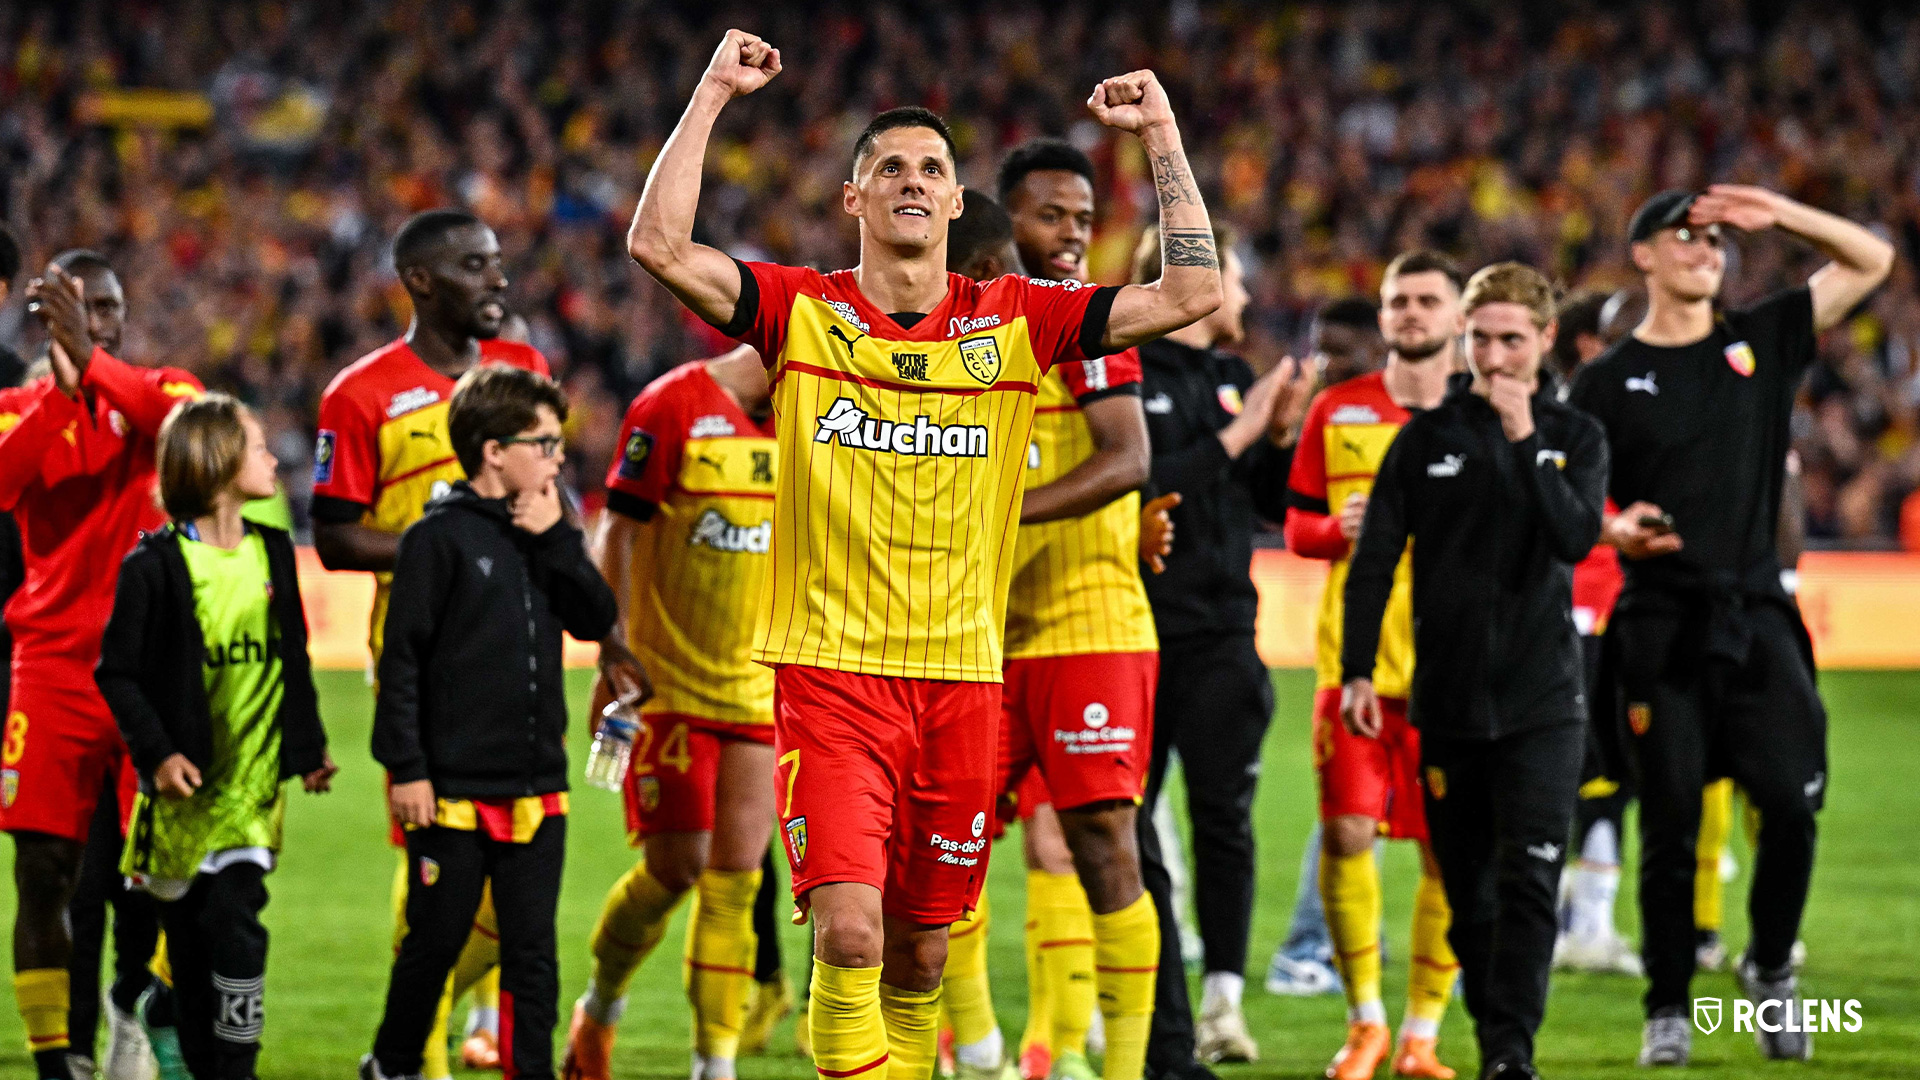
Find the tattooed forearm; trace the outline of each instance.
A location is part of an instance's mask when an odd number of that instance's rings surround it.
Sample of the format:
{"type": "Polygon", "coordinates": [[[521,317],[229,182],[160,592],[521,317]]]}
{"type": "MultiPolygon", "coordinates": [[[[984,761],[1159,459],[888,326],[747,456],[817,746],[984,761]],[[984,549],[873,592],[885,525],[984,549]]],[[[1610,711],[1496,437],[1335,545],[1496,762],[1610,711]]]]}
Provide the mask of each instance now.
{"type": "Polygon", "coordinates": [[[1155,153],[1152,158],[1152,167],[1160,205],[1163,210],[1180,204],[1203,205],[1199,193],[1193,181],[1191,171],[1183,151],[1176,149],[1168,153],[1155,153]]]}
{"type": "Polygon", "coordinates": [[[1165,267],[1184,266],[1218,268],[1219,262],[1215,240],[1210,229],[1168,229],[1163,231],[1162,250],[1162,262],[1165,267]]]}

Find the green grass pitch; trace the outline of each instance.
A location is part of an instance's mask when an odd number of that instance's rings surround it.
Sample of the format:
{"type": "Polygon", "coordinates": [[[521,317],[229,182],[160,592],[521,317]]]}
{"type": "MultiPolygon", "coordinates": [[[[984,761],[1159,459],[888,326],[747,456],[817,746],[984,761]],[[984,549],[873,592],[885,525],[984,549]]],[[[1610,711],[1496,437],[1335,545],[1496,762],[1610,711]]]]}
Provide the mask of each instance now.
{"type": "MultiPolygon", "coordinates": [[[[1920,673],[1831,673],[1822,682],[1832,714],[1832,787],[1822,826],[1821,851],[1804,937],[1812,954],[1803,979],[1808,996],[1861,1000],[1865,1030],[1818,1036],[1812,1065],[1762,1066],[1747,1034],[1696,1035],[1692,1077],[1819,1076],[1858,1078],[1920,1076],[1920,858],[1914,846],[1920,806],[1920,673]]],[[[329,797],[294,795],[282,868],[268,880],[273,899],[264,916],[272,932],[262,1077],[345,1080],[372,1039],[390,957],[389,891],[395,858],[386,845],[379,771],[366,752],[371,697],[355,673],[323,673],[319,689],[342,774],[329,797]]],[[[1311,675],[1288,670],[1274,675],[1280,705],[1267,747],[1259,806],[1260,883],[1246,1010],[1264,1056],[1257,1064],[1221,1068],[1224,1078],[1316,1077],[1343,1036],[1343,1004],[1336,998],[1279,999],[1259,989],[1264,964],[1290,913],[1301,849],[1313,812],[1307,733],[1311,675]]],[[[1549,1078],[1644,1076],[1633,1064],[1639,1033],[1639,980],[1557,975],[1540,1041],[1540,1067],[1549,1078]]],[[[587,975],[586,939],[606,889],[630,864],[615,794],[576,788],[561,918],[562,1024],[587,975]]],[[[678,926],[636,978],[615,1061],[618,1076],[671,1078],[687,1076],[688,1016],[681,989],[678,926]]],[[[997,915],[991,951],[997,1009],[1010,1041],[1023,1024],[1024,978],[1019,931],[1024,904],[1018,846],[1007,844],[994,860],[990,880],[997,915]]],[[[1405,845],[1391,845],[1386,864],[1389,1010],[1398,1019],[1416,858],[1405,845]]],[[[792,1051],[791,1019],[775,1034],[774,1055],[741,1062],[746,1080],[799,1080],[812,1072],[792,1051]]],[[[1468,1019],[1456,997],[1443,1027],[1442,1056],[1469,1078],[1477,1060],[1468,1019]]],[[[31,1075],[17,1012],[0,1005],[0,1076],[31,1075]]],[[[1727,940],[1736,950],[1745,940],[1745,874],[1728,889],[1727,940]]],[[[787,969],[798,983],[807,974],[806,930],[788,927],[783,941],[787,969]]],[[[1736,992],[1730,975],[1699,976],[1694,994],[1732,998],[1736,992]]],[[[1633,930],[1631,881],[1621,897],[1621,925],[1633,930]]],[[[5,889],[0,918],[11,926],[12,890],[5,889]]],[[[572,691],[583,702],[586,678],[577,672],[572,691]]],[[[1735,840],[1743,868],[1751,865],[1743,837],[1735,840]]],[[[574,744],[576,776],[584,738],[574,744]]]]}

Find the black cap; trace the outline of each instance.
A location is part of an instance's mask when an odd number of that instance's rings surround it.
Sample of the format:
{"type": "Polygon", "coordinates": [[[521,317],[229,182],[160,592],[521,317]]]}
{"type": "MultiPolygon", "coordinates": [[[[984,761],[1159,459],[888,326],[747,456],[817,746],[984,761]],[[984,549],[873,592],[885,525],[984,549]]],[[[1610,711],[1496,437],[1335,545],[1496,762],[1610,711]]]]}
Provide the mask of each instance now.
{"type": "Polygon", "coordinates": [[[1631,218],[1629,226],[1629,242],[1636,243],[1647,240],[1663,229],[1675,227],[1686,223],[1691,208],[1698,194],[1694,192],[1675,189],[1661,192],[1651,197],[1638,208],[1631,218]]]}

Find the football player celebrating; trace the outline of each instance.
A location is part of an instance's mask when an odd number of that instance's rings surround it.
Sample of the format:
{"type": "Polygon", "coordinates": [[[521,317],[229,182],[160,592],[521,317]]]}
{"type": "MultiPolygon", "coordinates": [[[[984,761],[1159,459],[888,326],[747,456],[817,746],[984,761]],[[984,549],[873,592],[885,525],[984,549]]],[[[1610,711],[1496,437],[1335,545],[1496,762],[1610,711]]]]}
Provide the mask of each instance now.
{"type": "MultiPolygon", "coordinates": [[[[1109,918],[1142,895],[1133,824],[1150,752],[1158,643],[1137,560],[1138,488],[1147,479],[1149,459],[1137,353],[1130,351],[1056,368],[1041,383],[1008,606],[1002,746],[1003,791],[1034,775],[1019,801],[1028,869],[1028,949],[1038,958],[1039,986],[1030,988],[1030,1016],[1046,1018],[1050,1032],[1028,1025],[1033,1046],[1050,1050],[1052,1075],[1077,1079],[1091,1076],[1084,1050],[1094,994],[1110,982],[1098,999],[1108,1035],[1105,1075],[1109,1080],[1138,1080],[1144,1061],[1148,1003],[1135,1014],[1118,1013],[1123,975],[1097,966],[1103,936],[1128,929],[1109,918]]],[[[1094,213],[1093,163],[1065,141],[1041,139],[1014,149],[997,177],[1023,264],[1038,278],[1083,281],[1094,213]]],[[[1116,955],[1138,944],[1119,940],[1105,950],[1116,955]]],[[[967,1047],[955,1048],[964,1065],[967,1047]]]]}
{"type": "MultiPolygon", "coordinates": [[[[751,660],[752,634],[772,533],[775,454],[768,383],[759,356],[745,345],[717,358],[682,366],[648,386],[628,409],[619,455],[607,474],[608,502],[596,543],[598,564],[619,597],[625,637],[654,679],[625,792],[628,830],[645,855],[610,891],[592,938],[592,983],[575,1008],[564,1075],[585,1080],[608,1080],[614,1032],[632,973],[665,933],[667,921],[684,896],[696,894],[686,945],[687,990],[694,1014],[694,1080],[731,1080],[753,978],[755,945],[752,912],[773,818],[773,673],[751,660]]],[[[597,686],[595,704],[612,699],[613,689],[597,686]]]]}
{"type": "MultiPolygon", "coordinates": [[[[124,823],[138,783],[126,747],[93,678],[122,559],[145,530],[166,521],[155,501],[155,437],[173,404],[202,390],[194,376],[171,367],[143,370],[116,358],[126,313],[125,295],[111,266],[96,252],[63,252],[27,289],[28,300],[49,330],[51,373],[22,387],[0,392],[0,509],[12,512],[22,537],[26,576],[5,613],[14,640],[11,694],[0,752],[0,828],[14,836],[17,901],[14,930],[15,991],[39,1078],[65,1078],[91,1068],[91,1046],[80,1047],[69,1067],[69,963],[73,942],[67,916],[97,800],[110,792],[118,797],[124,823]]],[[[115,1042],[133,1025],[125,996],[143,991],[158,927],[144,896],[116,903],[120,980],[110,1014],[115,1042]],[[143,934],[127,934],[134,921],[145,924],[143,934]]]]}
{"type": "MultiPolygon", "coordinates": [[[[776,804],[797,898],[817,923],[809,1025],[820,1075],[845,1077],[885,1065],[898,1078],[930,1077],[948,927],[974,906],[985,875],[986,825],[993,797],[1006,598],[1037,387],[1055,364],[1106,356],[1205,316],[1220,300],[1219,254],[1165,94],[1152,72],[1137,71],[1099,83],[1088,104],[1103,124],[1139,136],[1153,168],[1166,238],[1166,272],[1152,284],[1105,290],[1009,275],[978,284],[946,269],[947,224],[964,209],[951,139],[938,116],[918,108],[880,114],[858,138],[842,207],[860,223],[861,263],[836,273],[737,261],[692,239],[706,144],[723,105],[766,84],[782,67],[776,48],[736,29],[721,42],[680,123],[655,162],[628,236],[631,255],[704,319],[755,346],[771,372],[779,448],[771,564],[753,657],[775,668],[776,804]]],[[[1151,994],[1154,910],[1143,897],[1111,916],[1145,952],[1101,961],[1136,977],[1120,996],[1131,1013],[1151,994]]]]}

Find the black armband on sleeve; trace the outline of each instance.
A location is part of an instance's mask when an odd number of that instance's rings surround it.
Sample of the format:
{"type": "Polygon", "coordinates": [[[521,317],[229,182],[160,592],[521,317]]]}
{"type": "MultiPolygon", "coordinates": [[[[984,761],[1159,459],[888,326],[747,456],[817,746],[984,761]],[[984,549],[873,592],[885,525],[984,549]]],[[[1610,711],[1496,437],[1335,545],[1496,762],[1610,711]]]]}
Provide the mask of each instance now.
{"type": "Polygon", "coordinates": [[[1116,285],[1098,288],[1085,310],[1078,343],[1085,359],[1096,359],[1115,351],[1103,347],[1102,342],[1105,336],[1112,307],[1119,289],[1116,285]]]}
{"type": "Polygon", "coordinates": [[[1304,512],[1326,516],[1330,516],[1330,506],[1326,498],[1316,498],[1301,493],[1296,490],[1289,488],[1286,494],[1286,502],[1288,507],[1292,509],[1298,509],[1304,512]]]}
{"type": "Polygon", "coordinates": [[[1120,385],[1090,391],[1076,398],[1076,403],[1083,407],[1094,402],[1112,397],[1127,396],[1138,398],[1143,396],[1142,385],[1138,382],[1131,382],[1120,385]]]}
{"type": "Polygon", "coordinates": [[[609,490],[607,500],[607,508],[639,522],[648,522],[657,511],[657,504],[629,493],[617,490],[609,490]]]}
{"type": "Polygon", "coordinates": [[[310,507],[310,516],[315,522],[327,524],[354,524],[360,522],[370,507],[365,504],[331,496],[316,495],[312,499],[310,507]]]}
{"type": "Polygon", "coordinates": [[[734,261],[739,270],[741,280],[739,296],[732,319],[724,325],[716,328],[726,336],[737,339],[745,335],[752,326],[760,304],[759,289],[756,277],[744,262],[736,258],[734,261]]]}

